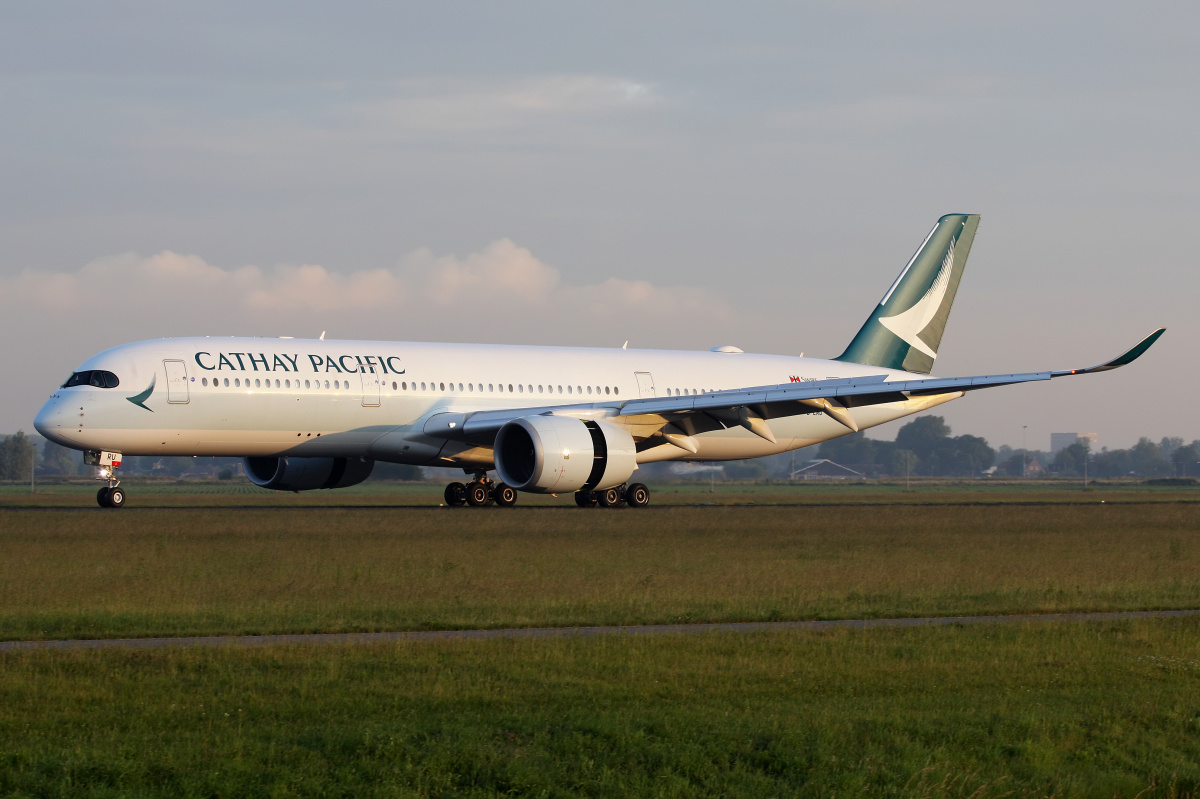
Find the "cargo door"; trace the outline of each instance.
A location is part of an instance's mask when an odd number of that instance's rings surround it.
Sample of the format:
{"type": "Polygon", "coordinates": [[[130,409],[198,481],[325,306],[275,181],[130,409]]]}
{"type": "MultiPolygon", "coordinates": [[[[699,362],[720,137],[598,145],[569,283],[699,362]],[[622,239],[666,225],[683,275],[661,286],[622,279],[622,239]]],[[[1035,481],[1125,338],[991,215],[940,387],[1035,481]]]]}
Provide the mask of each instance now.
{"type": "Polygon", "coordinates": [[[368,373],[361,373],[360,375],[362,382],[362,405],[368,407],[376,407],[380,405],[380,398],[382,387],[382,381],[379,375],[368,373]]]}
{"type": "Polygon", "coordinates": [[[637,380],[640,397],[644,398],[656,396],[654,382],[652,375],[648,372],[635,372],[635,376],[637,380]]]}
{"type": "Polygon", "coordinates": [[[182,360],[163,360],[167,377],[168,403],[185,404],[189,402],[189,396],[187,380],[186,366],[182,360]]]}

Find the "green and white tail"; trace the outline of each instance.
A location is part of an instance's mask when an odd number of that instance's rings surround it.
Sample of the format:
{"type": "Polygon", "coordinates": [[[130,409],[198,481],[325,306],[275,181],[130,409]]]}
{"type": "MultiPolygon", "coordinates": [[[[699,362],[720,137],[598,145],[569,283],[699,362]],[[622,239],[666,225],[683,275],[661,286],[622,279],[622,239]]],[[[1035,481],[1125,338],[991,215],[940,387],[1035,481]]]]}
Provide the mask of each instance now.
{"type": "Polygon", "coordinates": [[[837,360],[925,374],[932,369],[972,242],[980,219],[979,215],[949,214],[940,219],[845,351],[837,360]]]}

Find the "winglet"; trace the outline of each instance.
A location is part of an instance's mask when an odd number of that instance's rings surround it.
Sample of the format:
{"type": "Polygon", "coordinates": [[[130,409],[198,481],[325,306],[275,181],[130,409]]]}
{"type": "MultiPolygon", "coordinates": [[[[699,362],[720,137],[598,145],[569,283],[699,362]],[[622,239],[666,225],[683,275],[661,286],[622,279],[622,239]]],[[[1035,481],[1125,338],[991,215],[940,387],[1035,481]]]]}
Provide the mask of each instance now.
{"type": "Polygon", "coordinates": [[[1074,370],[1065,370],[1052,372],[1052,377],[1100,372],[1118,368],[1126,365],[1137,359],[1151,347],[1165,331],[1167,328],[1159,328],[1123,354],[1112,360],[1103,364],[1089,368],[1074,370]]]}

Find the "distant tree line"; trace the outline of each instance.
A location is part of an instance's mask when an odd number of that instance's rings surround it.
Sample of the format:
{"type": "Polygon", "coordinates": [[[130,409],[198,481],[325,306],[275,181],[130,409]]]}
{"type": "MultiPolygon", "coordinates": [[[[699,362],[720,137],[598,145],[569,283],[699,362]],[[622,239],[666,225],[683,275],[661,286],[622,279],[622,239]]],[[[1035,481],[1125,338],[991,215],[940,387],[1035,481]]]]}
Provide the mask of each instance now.
{"type": "Polygon", "coordinates": [[[870,467],[877,473],[904,475],[907,462],[909,473],[922,476],[977,476],[995,466],[996,476],[1020,477],[1035,461],[1047,475],[1080,478],[1085,473],[1094,478],[1139,477],[1200,477],[1200,439],[1186,445],[1181,437],[1165,438],[1157,443],[1143,436],[1132,448],[1092,451],[1087,440],[1081,440],[1053,455],[1043,451],[1015,449],[1008,446],[993,450],[983,438],[969,435],[953,436],[943,417],[924,415],[901,427],[893,443],[868,438],[861,432],[830,440],[819,445],[819,456],[853,468],[870,467]]]}
{"type": "MultiPolygon", "coordinates": [[[[724,465],[724,476],[737,479],[782,478],[809,459],[824,458],[872,475],[959,477],[976,477],[995,466],[996,476],[1019,477],[1034,461],[1052,476],[1079,477],[1085,473],[1094,478],[1139,477],[1200,477],[1200,440],[1185,444],[1181,437],[1163,438],[1158,443],[1144,437],[1128,449],[1092,451],[1084,439],[1052,455],[1043,451],[1014,449],[1006,445],[994,450],[984,438],[971,435],[954,436],[942,416],[922,416],[900,427],[894,442],[868,438],[861,432],[829,440],[812,449],[765,458],[730,462],[724,465]]],[[[18,432],[0,439],[0,480],[28,481],[35,461],[38,476],[73,476],[91,474],[91,467],[84,466],[81,452],[18,432]]],[[[144,474],[171,477],[214,477],[231,480],[238,472],[240,458],[142,457],[128,458],[122,467],[128,475],[144,474]]],[[[371,479],[410,480],[424,479],[420,467],[377,462],[371,479]]]]}
{"type": "MultiPolygon", "coordinates": [[[[0,437],[0,480],[29,482],[36,459],[36,473],[38,477],[92,475],[93,468],[83,464],[83,453],[19,431],[14,434],[0,437]]],[[[185,456],[136,456],[126,458],[122,465],[122,475],[147,475],[175,478],[208,478],[231,479],[239,474],[240,458],[189,457],[185,456]]],[[[372,472],[371,479],[397,480],[420,480],[424,477],[420,467],[407,465],[377,462],[372,472]]]]}
{"type": "Polygon", "coordinates": [[[34,467],[35,450],[33,444],[22,431],[13,435],[7,436],[0,443],[0,479],[7,480],[29,480],[34,467]]]}
{"type": "Polygon", "coordinates": [[[820,445],[819,456],[847,466],[873,467],[873,471],[894,475],[910,474],[924,476],[977,476],[995,463],[996,453],[983,438],[971,435],[952,436],[950,428],[941,416],[923,416],[900,427],[894,442],[869,439],[861,432],[826,441],[820,445]]]}

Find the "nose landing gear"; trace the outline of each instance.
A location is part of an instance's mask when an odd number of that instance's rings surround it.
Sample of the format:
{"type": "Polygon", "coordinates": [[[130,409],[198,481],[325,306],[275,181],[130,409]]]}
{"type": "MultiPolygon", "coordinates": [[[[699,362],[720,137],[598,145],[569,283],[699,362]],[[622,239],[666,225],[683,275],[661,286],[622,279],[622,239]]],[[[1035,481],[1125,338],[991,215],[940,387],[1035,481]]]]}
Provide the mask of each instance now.
{"type": "Polygon", "coordinates": [[[126,497],[124,491],[118,484],[111,487],[102,487],[97,494],[97,502],[101,507],[112,508],[120,508],[124,506],[126,497]]]}
{"type": "Polygon", "coordinates": [[[120,480],[115,477],[115,473],[121,464],[121,454],[107,451],[86,451],[84,457],[85,464],[99,467],[96,479],[107,481],[108,485],[100,489],[97,493],[97,501],[100,507],[111,508],[123,508],[126,501],[126,495],[124,490],[120,488],[120,480]]]}
{"type": "Polygon", "coordinates": [[[503,507],[513,507],[517,500],[517,491],[503,483],[497,483],[488,478],[485,471],[475,471],[473,480],[465,484],[458,482],[451,483],[445,488],[444,497],[447,506],[452,507],[467,505],[474,507],[483,507],[494,504],[503,507]]]}

